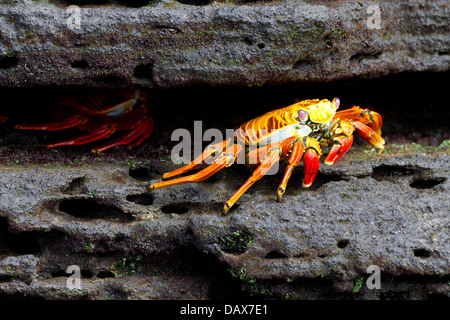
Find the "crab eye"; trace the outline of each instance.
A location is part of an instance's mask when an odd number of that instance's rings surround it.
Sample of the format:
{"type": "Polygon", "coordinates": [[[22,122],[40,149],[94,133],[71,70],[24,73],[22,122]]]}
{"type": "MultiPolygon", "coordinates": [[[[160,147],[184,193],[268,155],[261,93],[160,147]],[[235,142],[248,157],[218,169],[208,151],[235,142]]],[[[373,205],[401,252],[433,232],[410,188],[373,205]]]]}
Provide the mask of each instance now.
{"type": "Polygon", "coordinates": [[[299,110],[298,113],[298,117],[300,121],[300,122],[305,123],[308,119],[308,114],[307,112],[303,110],[299,110]]]}
{"type": "Polygon", "coordinates": [[[333,102],[336,108],[337,109],[340,105],[340,99],[336,97],[336,98],[333,99],[333,102]]]}

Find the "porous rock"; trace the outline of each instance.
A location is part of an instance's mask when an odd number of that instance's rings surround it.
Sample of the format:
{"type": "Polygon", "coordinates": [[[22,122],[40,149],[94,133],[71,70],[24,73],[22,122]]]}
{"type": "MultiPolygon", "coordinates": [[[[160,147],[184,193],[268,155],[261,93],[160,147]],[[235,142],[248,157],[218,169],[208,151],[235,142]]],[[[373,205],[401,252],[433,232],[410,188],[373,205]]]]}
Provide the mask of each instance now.
{"type": "MultiPolygon", "coordinates": [[[[128,165],[101,164],[73,169],[62,166],[51,168],[2,166],[0,178],[0,227],[2,240],[2,255],[7,257],[0,261],[1,278],[0,289],[3,295],[23,295],[48,298],[98,299],[179,298],[207,299],[235,294],[298,298],[351,297],[378,298],[394,293],[405,298],[428,298],[434,296],[448,296],[449,248],[448,228],[449,156],[446,152],[433,155],[403,155],[370,159],[361,151],[349,156],[338,165],[321,169],[312,190],[304,190],[298,185],[303,171],[298,168],[281,203],[274,200],[280,173],[255,186],[242,196],[237,206],[227,215],[220,214],[221,207],[243,179],[241,169],[229,169],[226,177],[202,183],[181,185],[148,193],[145,186],[158,179],[143,181],[130,177],[128,165]],[[355,291],[355,281],[365,281],[373,264],[381,271],[382,288],[374,292],[364,284],[355,291]],[[81,270],[83,288],[75,291],[68,288],[66,268],[76,264],[81,270]],[[363,174],[358,167],[363,161],[367,170],[363,174]]],[[[155,170],[169,170],[174,165],[154,162],[155,170]]]]}
{"type": "Polygon", "coordinates": [[[50,1],[9,0],[0,2],[0,85],[5,86],[69,85],[106,86],[141,85],[157,88],[168,88],[194,84],[235,85],[274,84],[308,81],[327,81],[358,76],[373,77],[406,71],[446,71],[450,67],[449,10],[447,1],[299,1],[239,2],[157,1],[149,3],[144,1],[117,1],[99,6],[96,1],[80,3],[79,11],[68,11],[68,4],[60,0],[50,1]]]}

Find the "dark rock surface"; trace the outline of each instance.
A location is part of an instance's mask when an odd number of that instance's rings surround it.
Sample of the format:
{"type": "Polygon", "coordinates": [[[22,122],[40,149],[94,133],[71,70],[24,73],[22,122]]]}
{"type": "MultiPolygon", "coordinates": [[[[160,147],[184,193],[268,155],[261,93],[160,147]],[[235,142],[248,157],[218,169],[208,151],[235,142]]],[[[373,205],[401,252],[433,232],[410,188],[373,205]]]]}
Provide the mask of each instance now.
{"type": "Polygon", "coordinates": [[[448,1],[284,1],[267,2],[237,1],[217,2],[189,0],[179,2],[173,1],[132,1],[49,1],[10,0],[0,2],[0,86],[69,85],[106,86],[110,87],[134,84],[157,88],[167,88],[197,84],[230,85],[278,84],[301,81],[327,81],[358,76],[373,77],[406,71],[444,71],[450,68],[450,40],[448,36],[450,23],[448,1]],[[80,5],[80,29],[69,28],[73,14],[65,10],[70,3],[80,5]],[[378,29],[375,11],[370,6],[379,9],[380,17],[378,29]]]}
{"type": "MultiPolygon", "coordinates": [[[[0,291],[4,295],[24,294],[29,297],[102,299],[111,298],[181,298],[208,299],[238,291],[237,279],[247,286],[239,295],[253,294],[278,298],[296,298],[351,297],[355,280],[368,276],[366,270],[372,264],[381,269],[382,288],[373,292],[364,286],[358,294],[366,298],[379,297],[391,291],[406,298],[424,299],[436,295],[449,297],[449,225],[450,157],[447,149],[432,155],[367,156],[362,150],[356,151],[334,167],[323,167],[312,190],[301,190],[301,168],[296,172],[281,203],[275,202],[275,191],[281,176],[267,177],[242,197],[237,208],[225,217],[219,213],[223,203],[245,179],[245,174],[237,167],[215,181],[178,186],[147,193],[145,188],[151,181],[140,181],[130,177],[128,165],[97,164],[80,168],[2,165],[0,179],[0,228],[2,243],[0,266],[0,291]],[[71,265],[78,265],[82,271],[82,290],[71,290],[66,287],[67,275],[64,270],[71,265]],[[230,280],[227,287],[218,287],[217,282],[230,280]]],[[[157,171],[171,166],[163,163],[157,171]]]]}

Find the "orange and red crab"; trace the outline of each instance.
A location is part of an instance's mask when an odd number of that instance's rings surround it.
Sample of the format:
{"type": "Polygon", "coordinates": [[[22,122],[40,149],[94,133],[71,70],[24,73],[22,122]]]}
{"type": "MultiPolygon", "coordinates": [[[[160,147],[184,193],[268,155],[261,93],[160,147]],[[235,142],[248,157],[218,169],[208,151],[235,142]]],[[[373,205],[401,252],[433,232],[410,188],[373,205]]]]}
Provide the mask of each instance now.
{"type": "Polygon", "coordinates": [[[304,177],[303,186],[308,187],[312,184],[319,169],[319,159],[322,154],[321,146],[333,145],[324,163],[331,166],[342,157],[349,149],[353,142],[353,131],[357,132],[368,142],[380,150],[384,149],[384,141],[381,135],[382,118],[378,113],[355,106],[347,110],[337,111],[341,101],[337,97],[331,101],[323,99],[304,100],[287,107],[275,110],[242,124],[239,129],[235,131],[234,139],[230,138],[222,142],[209,145],[198,158],[187,165],[163,175],[163,179],[171,178],[197,168],[215,157],[211,164],[197,173],[153,184],[148,187],[149,191],[181,183],[203,181],[222,169],[236,163],[240,157],[245,156],[245,163],[256,167],[252,175],[234,194],[224,205],[223,211],[224,215],[246,191],[252,185],[261,178],[277,163],[283,159],[287,159],[287,165],[279,187],[277,200],[280,201],[293,170],[303,159],[304,167],[304,177]]]}
{"type": "Polygon", "coordinates": [[[73,145],[81,145],[108,138],[117,131],[127,131],[125,134],[110,142],[102,146],[92,149],[93,152],[101,152],[113,147],[127,144],[129,148],[142,143],[145,139],[149,137],[153,129],[153,121],[148,112],[148,108],[146,102],[146,95],[138,89],[123,89],[117,90],[113,93],[89,94],[76,97],[66,98],[56,105],[54,111],[54,115],[57,121],[51,123],[29,124],[19,124],[14,127],[18,129],[31,130],[56,131],[72,128],[76,128],[89,133],[74,138],[50,144],[46,146],[50,148],[73,145]]]}

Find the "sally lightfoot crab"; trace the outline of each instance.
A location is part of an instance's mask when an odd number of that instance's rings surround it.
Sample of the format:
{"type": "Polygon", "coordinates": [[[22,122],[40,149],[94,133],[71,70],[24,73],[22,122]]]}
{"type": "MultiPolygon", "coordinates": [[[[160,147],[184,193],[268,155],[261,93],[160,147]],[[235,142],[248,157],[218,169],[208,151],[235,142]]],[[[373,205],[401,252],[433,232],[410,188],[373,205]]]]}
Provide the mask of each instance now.
{"type": "Polygon", "coordinates": [[[104,92],[97,94],[87,94],[76,97],[65,98],[54,107],[54,115],[57,121],[51,123],[29,124],[19,124],[14,127],[18,129],[29,130],[56,131],[73,128],[88,132],[89,133],[74,138],[46,145],[50,148],[73,145],[80,145],[108,138],[117,131],[127,131],[126,133],[114,140],[102,146],[92,149],[93,152],[101,152],[113,147],[121,145],[126,145],[130,148],[141,143],[150,136],[153,128],[153,119],[149,116],[145,94],[138,89],[126,89],[121,90],[116,90],[114,93],[104,92]]]}
{"type": "Polygon", "coordinates": [[[252,175],[235,193],[225,204],[223,210],[225,215],[246,190],[265,175],[277,162],[283,159],[287,159],[287,165],[277,192],[277,200],[280,201],[293,170],[303,158],[304,166],[304,175],[303,186],[308,188],[312,184],[320,166],[319,161],[322,154],[321,146],[332,145],[329,153],[323,162],[328,165],[332,165],[342,157],[349,149],[353,142],[353,132],[356,131],[365,140],[380,150],[384,149],[384,141],[381,135],[382,118],[378,113],[355,106],[347,110],[337,111],[341,101],[337,98],[331,101],[324,99],[305,100],[284,108],[274,110],[243,124],[235,132],[234,139],[230,138],[222,142],[209,145],[198,158],[187,165],[163,175],[163,179],[171,178],[197,168],[204,163],[211,164],[197,173],[153,184],[148,187],[149,191],[181,183],[203,181],[222,169],[230,166],[243,156],[247,165],[256,167],[252,175]]]}

